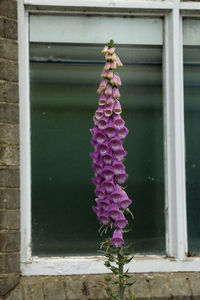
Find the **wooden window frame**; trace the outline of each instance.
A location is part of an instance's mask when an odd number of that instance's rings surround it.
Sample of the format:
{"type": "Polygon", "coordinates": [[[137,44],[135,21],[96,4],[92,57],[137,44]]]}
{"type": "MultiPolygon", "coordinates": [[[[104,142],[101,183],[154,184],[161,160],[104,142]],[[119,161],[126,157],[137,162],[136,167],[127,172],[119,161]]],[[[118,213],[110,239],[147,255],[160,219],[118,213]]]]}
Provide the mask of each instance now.
{"type": "Polygon", "coordinates": [[[111,1],[103,0],[18,0],[18,26],[19,48],[19,87],[20,109],[20,159],[21,163],[20,170],[21,194],[21,270],[23,275],[53,275],[105,273],[109,271],[103,266],[103,258],[93,256],[69,257],[58,257],[40,258],[31,256],[31,190],[30,167],[30,127],[29,84],[29,13],[58,13],[79,14],[134,15],[155,17],[159,16],[163,17],[164,23],[163,81],[164,124],[165,174],[165,212],[166,234],[166,256],[153,255],[149,256],[136,256],[129,266],[130,272],[165,272],[188,271],[200,271],[200,257],[188,257],[186,207],[185,166],[184,108],[183,79],[183,52],[182,31],[183,17],[193,15],[200,16],[200,2],[182,2],[178,0],[166,1],[157,0],[153,1],[130,1],[116,0],[111,1]]]}

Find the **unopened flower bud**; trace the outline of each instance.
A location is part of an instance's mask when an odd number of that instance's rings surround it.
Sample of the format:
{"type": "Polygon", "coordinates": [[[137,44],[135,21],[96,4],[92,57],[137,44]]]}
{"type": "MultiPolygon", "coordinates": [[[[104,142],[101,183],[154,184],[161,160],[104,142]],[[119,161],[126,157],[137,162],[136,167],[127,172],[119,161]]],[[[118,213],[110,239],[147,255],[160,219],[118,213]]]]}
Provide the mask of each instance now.
{"type": "Polygon", "coordinates": [[[107,71],[104,69],[103,68],[101,75],[102,78],[106,78],[107,76],[107,71]]]}
{"type": "Polygon", "coordinates": [[[111,55],[108,53],[105,54],[105,59],[108,60],[112,60],[112,55],[111,55]]]}
{"type": "Polygon", "coordinates": [[[107,53],[108,49],[108,46],[105,46],[102,50],[101,52],[103,53],[107,53]]]}
{"type": "Polygon", "coordinates": [[[117,67],[116,61],[113,61],[110,65],[111,70],[112,69],[116,69],[117,67]]]}
{"type": "Polygon", "coordinates": [[[115,48],[109,48],[107,52],[110,54],[113,54],[115,50],[115,48]]]}
{"type": "Polygon", "coordinates": [[[107,72],[111,67],[111,66],[110,62],[106,62],[105,66],[104,67],[104,68],[107,72]]]}
{"type": "Polygon", "coordinates": [[[105,90],[105,95],[107,96],[112,95],[113,91],[111,85],[108,84],[105,90]]]}
{"type": "Polygon", "coordinates": [[[114,87],[113,92],[112,94],[115,99],[120,97],[120,93],[118,89],[119,88],[115,88],[114,87]]]}
{"type": "Polygon", "coordinates": [[[108,74],[106,75],[108,79],[111,79],[113,76],[113,72],[114,71],[110,70],[106,73],[108,74]]]}
{"type": "Polygon", "coordinates": [[[117,57],[115,53],[113,53],[111,57],[111,59],[112,61],[116,61],[117,57]]]}
{"type": "Polygon", "coordinates": [[[117,66],[118,67],[122,67],[123,65],[119,57],[118,56],[116,60],[117,66]]]}

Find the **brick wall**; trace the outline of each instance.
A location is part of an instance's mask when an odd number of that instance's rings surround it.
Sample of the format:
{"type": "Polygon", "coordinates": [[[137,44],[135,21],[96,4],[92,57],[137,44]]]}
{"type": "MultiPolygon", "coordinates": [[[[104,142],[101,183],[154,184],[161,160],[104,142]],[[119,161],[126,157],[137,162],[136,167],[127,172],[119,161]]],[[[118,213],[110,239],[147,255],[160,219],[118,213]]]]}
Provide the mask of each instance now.
{"type": "MultiPolygon", "coordinates": [[[[56,276],[20,277],[20,262],[19,258],[20,244],[20,234],[19,230],[20,226],[19,179],[19,140],[18,77],[18,66],[17,62],[18,58],[17,31],[17,0],[0,0],[0,300],[92,300],[109,299],[104,289],[105,284],[103,275],[62,276],[56,276]]],[[[133,294],[137,295],[137,300],[155,299],[160,300],[174,299],[179,300],[200,300],[200,273],[161,273],[159,274],[137,274],[133,275],[135,283],[127,292],[127,296],[133,294]]]]}
{"type": "MultiPolygon", "coordinates": [[[[84,275],[80,276],[61,276],[25,277],[21,278],[20,283],[13,290],[8,293],[6,298],[0,298],[0,300],[6,299],[7,300],[111,300],[108,296],[104,289],[105,284],[103,275],[84,275]]],[[[130,295],[136,295],[136,300],[200,300],[200,273],[161,273],[157,274],[149,273],[147,274],[137,274],[133,275],[134,285],[128,289],[126,294],[127,296],[126,300],[128,300],[130,295]]]]}
{"type": "Polygon", "coordinates": [[[19,282],[19,273],[20,269],[19,264],[19,144],[18,115],[19,110],[18,105],[18,66],[17,21],[17,2],[13,0],[1,0],[0,3],[0,296],[4,295],[14,287],[19,282]]]}

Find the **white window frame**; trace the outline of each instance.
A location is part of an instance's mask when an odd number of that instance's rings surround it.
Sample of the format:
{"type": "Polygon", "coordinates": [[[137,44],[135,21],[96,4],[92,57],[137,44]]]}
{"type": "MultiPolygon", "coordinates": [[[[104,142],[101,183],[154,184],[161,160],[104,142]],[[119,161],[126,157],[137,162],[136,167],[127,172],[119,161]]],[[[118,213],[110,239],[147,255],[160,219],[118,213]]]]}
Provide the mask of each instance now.
{"type": "Polygon", "coordinates": [[[164,136],[165,152],[165,205],[166,227],[166,256],[135,256],[129,267],[130,272],[165,272],[188,271],[200,271],[200,257],[188,257],[186,207],[185,174],[185,151],[184,128],[184,106],[183,83],[183,58],[182,31],[183,15],[200,15],[200,3],[182,2],[178,0],[166,1],[159,0],[151,1],[115,0],[111,1],[103,0],[18,0],[18,7],[19,68],[20,126],[20,158],[21,164],[20,171],[21,193],[21,270],[23,275],[52,275],[85,274],[107,273],[108,269],[103,265],[103,258],[92,256],[39,258],[31,255],[31,191],[30,168],[30,123],[29,90],[29,29],[28,22],[30,13],[67,13],[73,13],[72,6],[76,13],[83,14],[90,7],[90,13],[97,14],[157,16],[162,16],[164,20],[164,45],[163,70],[164,124],[165,132],[164,136]]]}

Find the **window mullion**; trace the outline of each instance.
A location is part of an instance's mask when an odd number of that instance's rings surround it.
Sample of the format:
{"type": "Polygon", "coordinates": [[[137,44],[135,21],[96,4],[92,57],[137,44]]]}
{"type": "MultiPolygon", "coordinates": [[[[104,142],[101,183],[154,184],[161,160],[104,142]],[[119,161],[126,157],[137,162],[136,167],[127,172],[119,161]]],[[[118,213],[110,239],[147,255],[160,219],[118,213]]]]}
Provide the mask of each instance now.
{"type": "Polygon", "coordinates": [[[184,111],[183,88],[183,69],[182,46],[182,19],[179,10],[175,7],[170,15],[166,19],[166,30],[165,43],[166,47],[165,52],[165,75],[166,79],[165,98],[165,115],[166,113],[165,125],[166,131],[165,136],[166,168],[166,215],[167,233],[166,238],[167,254],[174,257],[179,260],[184,260],[187,250],[187,237],[186,214],[185,172],[185,152],[184,129],[184,111]]]}
{"type": "Polygon", "coordinates": [[[28,34],[29,36],[28,19],[29,19],[28,12],[25,11],[22,0],[18,4],[18,31],[19,53],[19,91],[20,125],[20,191],[21,213],[21,262],[25,262],[29,260],[31,256],[31,190],[30,167],[30,118],[29,95],[29,41],[28,34]]]}

